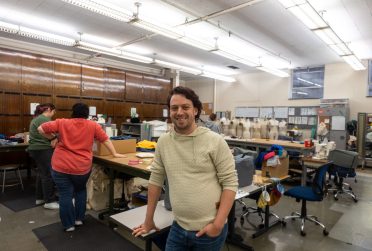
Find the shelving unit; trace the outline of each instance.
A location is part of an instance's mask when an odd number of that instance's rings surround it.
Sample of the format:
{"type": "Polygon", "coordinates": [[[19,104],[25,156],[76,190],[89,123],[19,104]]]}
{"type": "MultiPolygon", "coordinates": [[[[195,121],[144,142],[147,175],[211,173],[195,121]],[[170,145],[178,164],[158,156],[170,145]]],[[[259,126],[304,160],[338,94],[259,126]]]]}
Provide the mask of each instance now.
{"type": "Polygon", "coordinates": [[[137,141],[144,140],[151,140],[152,136],[152,125],[148,124],[138,123],[132,123],[126,122],[121,124],[121,131],[122,135],[127,135],[132,136],[132,137],[137,139],[137,141]]]}

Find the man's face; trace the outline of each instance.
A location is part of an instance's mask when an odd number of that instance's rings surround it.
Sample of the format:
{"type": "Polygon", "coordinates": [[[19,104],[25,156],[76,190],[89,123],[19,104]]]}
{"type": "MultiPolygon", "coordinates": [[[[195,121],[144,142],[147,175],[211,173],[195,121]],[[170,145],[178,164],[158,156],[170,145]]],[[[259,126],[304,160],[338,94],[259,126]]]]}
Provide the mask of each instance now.
{"type": "Polygon", "coordinates": [[[176,94],[171,97],[170,104],[170,117],[174,126],[175,132],[182,134],[190,134],[196,128],[195,117],[198,111],[193,105],[191,100],[187,99],[182,95],[176,94]]]}

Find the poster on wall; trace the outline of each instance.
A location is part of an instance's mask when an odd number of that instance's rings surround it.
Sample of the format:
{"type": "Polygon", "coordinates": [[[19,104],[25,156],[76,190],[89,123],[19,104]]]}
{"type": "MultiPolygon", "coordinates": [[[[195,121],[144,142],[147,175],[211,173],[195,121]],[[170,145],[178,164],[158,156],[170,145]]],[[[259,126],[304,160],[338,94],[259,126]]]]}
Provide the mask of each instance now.
{"type": "Polygon", "coordinates": [[[39,105],[39,103],[30,103],[30,114],[33,115],[34,115],[36,108],[37,105],[39,105]]]}

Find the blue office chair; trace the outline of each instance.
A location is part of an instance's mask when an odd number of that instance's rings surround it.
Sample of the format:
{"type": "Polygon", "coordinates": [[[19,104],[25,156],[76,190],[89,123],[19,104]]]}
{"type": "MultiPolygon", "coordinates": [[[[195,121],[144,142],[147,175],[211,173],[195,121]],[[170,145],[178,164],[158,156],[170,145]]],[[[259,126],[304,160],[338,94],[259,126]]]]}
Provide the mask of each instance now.
{"type": "Polygon", "coordinates": [[[350,196],[356,202],[358,201],[357,197],[352,190],[351,186],[347,183],[343,182],[345,178],[354,178],[356,183],[356,172],[355,170],[358,165],[358,161],[359,161],[357,152],[348,151],[344,150],[334,150],[329,153],[328,159],[333,162],[328,171],[330,175],[334,176],[334,182],[337,188],[329,188],[328,191],[333,191],[335,200],[338,200],[338,194],[346,194],[350,196]]]}
{"type": "Polygon", "coordinates": [[[317,169],[314,177],[311,186],[297,186],[290,189],[285,192],[284,195],[296,198],[296,202],[302,200],[301,213],[295,212],[290,215],[292,216],[287,216],[283,218],[282,223],[284,227],[286,224],[286,220],[291,219],[297,219],[295,218],[301,219],[301,235],[305,236],[306,234],[304,230],[305,224],[305,220],[313,222],[323,228],[323,233],[326,237],[329,233],[326,229],[325,225],[320,222],[316,216],[311,215],[307,215],[307,211],[306,204],[307,201],[322,201],[324,196],[326,193],[325,178],[326,174],[331,162],[327,162],[329,163],[323,165],[317,169]]]}

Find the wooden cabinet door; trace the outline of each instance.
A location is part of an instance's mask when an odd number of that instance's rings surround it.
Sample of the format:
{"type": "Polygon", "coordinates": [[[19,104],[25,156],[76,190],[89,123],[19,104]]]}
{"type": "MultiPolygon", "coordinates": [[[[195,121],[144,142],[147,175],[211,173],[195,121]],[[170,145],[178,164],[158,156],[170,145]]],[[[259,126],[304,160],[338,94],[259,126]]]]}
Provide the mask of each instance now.
{"type": "Polygon", "coordinates": [[[101,67],[90,66],[86,65],[82,65],[82,96],[95,97],[100,97],[100,98],[104,97],[104,69],[101,67]]]}
{"type": "Polygon", "coordinates": [[[80,96],[81,92],[81,64],[58,60],[55,60],[54,65],[54,78],[55,94],[80,96]]]}
{"type": "Polygon", "coordinates": [[[136,101],[141,102],[143,98],[142,97],[143,79],[142,75],[133,73],[126,73],[126,92],[125,99],[128,101],[136,101]]]}
{"type": "Polygon", "coordinates": [[[96,107],[96,113],[99,114],[105,114],[104,108],[104,100],[102,99],[93,99],[83,98],[82,97],[81,102],[84,103],[89,106],[93,106],[96,107]]]}
{"type": "Polygon", "coordinates": [[[158,98],[160,86],[159,87],[157,79],[156,77],[148,76],[144,76],[143,79],[143,101],[146,102],[154,103],[158,102],[158,98]]]}
{"type": "Polygon", "coordinates": [[[15,91],[20,92],[21,90],[21,83],[20,85],[21,77],[21,58],[18,52],[5,50],[4,49],[0,49],[0,89],[7,91],[15,91]]]}
{"type": "Polygon", "coordinates": [[[109,68],[108,68],[106,72],[106,98],[109,99],[113,99],[124,100],[125,88],[125,72],[120,70],[109,68]]]}
{"type": "Polygon", "coordinates": [[[37,55],[30,55],[22,54],[22,89],[24,93],[33,93],[52,94],[53,90],[53,59],[37,55]]]}
{"type": "Polygon", "coordinates": [[[158,98],[158,103],[163,104],[167,104],[167,99],[170,92],[172,88],[170,79],[163,79],[159,78],[158,81],[159,86],[160,86],[158,98]]]}
{"type": "Polygon", "coordinates": [[[52,98],[51,96],[47,96],[29,95],[25,95],[27,94],[23,95],[23,115],[28,115],[32,116],[34,115],[34,111],[31,112],[30,108],[30,104],[33,103],[37,103],[41,104],[46,103],[50,103],[52,102],[52,98]]]}
{"type": "Polygon", "coordinates": [[[28,127],[23,127],[21,116],[11,115],[9,116],[4,116],[3,126],[4,128],[5,134],[9,136],[12,135],[26,131],[28,131],[28,127]]]}
{"type": "Polygon", "coordinates": [[[3,97],[1,104],[3,108],[2,114],[14,115],[20,115],[22,111],[21,110],[21,94],[15,93],[5,93],[4,92],[3,97]]]}

